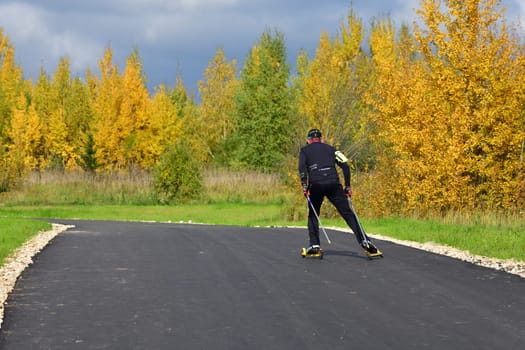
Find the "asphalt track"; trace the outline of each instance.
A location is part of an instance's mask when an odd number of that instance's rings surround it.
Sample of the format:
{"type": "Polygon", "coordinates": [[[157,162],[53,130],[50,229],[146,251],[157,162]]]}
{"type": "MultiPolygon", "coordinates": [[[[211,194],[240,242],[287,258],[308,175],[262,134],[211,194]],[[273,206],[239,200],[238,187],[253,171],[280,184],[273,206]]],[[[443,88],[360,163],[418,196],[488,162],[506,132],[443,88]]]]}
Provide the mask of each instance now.
{"type": "Polygon", "coordinates": [[[7,301],[3,326],[0,332],[0,350],[59,349],[365,349],[522,349],[525,341],[525,279],[449,258],[381,241],[377,241],[386,258],[368,261],[358,247],[352,235],[329,230],[333,244],[326,247],[324,260],[302,259],[299,252],[307,237],[305,229],[279,228],[248,228],[222,226],[58,220],[54,222],[76,225],[54,239],[35,259],[35,263],[25,270],[7,301]]]}

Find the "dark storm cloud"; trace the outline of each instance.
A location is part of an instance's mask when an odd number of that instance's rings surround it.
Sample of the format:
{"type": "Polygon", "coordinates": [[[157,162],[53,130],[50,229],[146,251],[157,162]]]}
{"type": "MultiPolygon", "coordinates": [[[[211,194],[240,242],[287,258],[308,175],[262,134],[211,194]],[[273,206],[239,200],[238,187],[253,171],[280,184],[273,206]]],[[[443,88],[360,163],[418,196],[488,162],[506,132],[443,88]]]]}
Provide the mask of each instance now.
{"type": "MultiPolygon", "coordinates": [[[[368,24],[371,18],[378,16],[390,16],[396,24],[412,23],[417,17],[413,9],[419,6],[419,0],[355,0],[351,1],[335,0],[161,0],[80,0],[12,1],[0,0],[0,25],[15,47],[15,54],[27,77],[36,77],[42,65],[49,75],[54,72],[59,58],[67,55],[70,59],[74,75],[83,76],[87,68],[95,69],[106,47],[112,47],[115,62],[123,69],[126,59],[136,47],[144,62],[144,69],[150,88],[162,83],[172,86],[179,73],[189,89],[194,89],[209,61],[215,54],[217,47],[223,47],[228,59],[237,59],[240,68],[249,50],[265,30],[278,30],[284,34],[290,64],[294,64],[298,51],[303,48],[313,56],[322,31],[331,34],[337,33],[341,21],[348,15],[351,3],[355,12],[368,24]]],[[[523,13],[519,0],[508,0],[516,13],[523,13]]]]}

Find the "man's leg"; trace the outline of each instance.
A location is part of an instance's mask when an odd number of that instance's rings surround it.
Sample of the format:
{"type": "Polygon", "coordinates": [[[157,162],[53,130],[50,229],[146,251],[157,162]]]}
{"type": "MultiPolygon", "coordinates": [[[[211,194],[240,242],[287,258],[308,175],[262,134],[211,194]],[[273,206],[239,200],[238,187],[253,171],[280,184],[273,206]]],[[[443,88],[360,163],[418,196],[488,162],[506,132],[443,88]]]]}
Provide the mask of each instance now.
{"type": "Polygon", "coordinates": [[[361,244],[365,239],[365,235],[360,226],[357,220],[358,220],[354,212],[350,208],[347,196],[344,192],[342,186],[338,184],[331,187],[329,192],[327,194],[328,198],[336,208],[347,224],[352,230],[359,244],[361,244]]]}
{"type": "Polygon", "coordinates": [[[341,185],[333,188],[328,192],[327,196],[337,209],[348,225],[352,230],[359,244],[372,256],[382,256],[382,253],[378,251],[377,247],[373,244],[362,229],[358,221],[358,219],[354,211],[350,207],[347,197],[341,185]]]}
{"type": "Polygon", "coordinates": [[[319,229],[319,222],[315,214],[312,209],[312,204],[318,216],[320,215],[320,211],[324,196],[322,188],[319,185],[313,184],[310,187],[310,198],[311,204],[308,203],[309,212],[308,210],[308,227],[310,247],[315,245],[320,246],[319,229]]]}

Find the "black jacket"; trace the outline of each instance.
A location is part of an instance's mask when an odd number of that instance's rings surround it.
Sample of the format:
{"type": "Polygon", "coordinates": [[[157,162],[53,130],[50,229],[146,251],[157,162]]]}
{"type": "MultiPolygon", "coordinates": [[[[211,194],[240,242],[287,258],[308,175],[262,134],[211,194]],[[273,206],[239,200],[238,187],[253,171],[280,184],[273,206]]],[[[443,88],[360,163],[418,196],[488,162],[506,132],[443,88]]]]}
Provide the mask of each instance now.
{"type": "Polygon", "coordinates": [[[339,183],[340,181],[335,165],[337,164],[343,171],[344,179],[344,184],[346,187],[350,186],[350,169],[348,164],[346,161],[342,162],[336,156],[336,149],[333,147],[327,144],[319,142],[314,142],[303,147],[300,152],[299,157],[299,173],[302,184],[310,184],[315,183],[322,184],[339,183]]]}

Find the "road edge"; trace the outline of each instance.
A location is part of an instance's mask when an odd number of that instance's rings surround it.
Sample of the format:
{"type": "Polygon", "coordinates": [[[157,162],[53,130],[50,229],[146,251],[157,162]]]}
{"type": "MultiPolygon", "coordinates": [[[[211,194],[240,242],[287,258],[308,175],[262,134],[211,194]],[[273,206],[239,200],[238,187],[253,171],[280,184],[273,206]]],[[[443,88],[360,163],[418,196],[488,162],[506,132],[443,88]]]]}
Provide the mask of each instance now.
{"type": "MultiPolygon", "coordinates": [[[[70,228],[76,227],[73,225],[65,225],[52,223],[52,229],[48,231],[43,231],[38,233],[20,247],[9,257],[0,269],[0,330],[2,326],[4,313],[4,306],[9,294],[14,287],[18,278],[25,269],[33,262],[32,258],[48,245],[54,237],[70,228]]],[[[437,254],[454,258],[480,266],[498,270],[525,278],[525,263],[517,261],[512,259],[508,260],[492,258],[473,254],[467,251],[463,251],[455,248],[430,242],[422,243],[411,241],[405,241],[381,235],[366,233],[372,238],[418,249],[437,254]]],[[[327,227],[327,229],[353,234],[351,230],[337,227],[327,227]]],[[[301,226],[286,226],[289,228],[305,228],[301,226]]]]}
{"type": "Polygon", "coordinates": [[[75,227],[72,225],[65,225],[52,223],[52,229],[48,231],[41,231],[23,244],[13,252],[10,256],[6,258],[4,263],[0,268],[0,330],[2,326],[4,313],[4,306],[9,294],[13,289],[18,278],[25,269],[26,268],[33,263],[33,257],[48,245],[51,240],[59,234],[70,228],[75,227]]]}
{"type": "MultiPolygon", "coordinates": [[[[418,243],[420,242],[401,240],[394,238],[377,234],[366,233],[372,238],[418,249],[437,254],[457,259],[477,265],[512,274],[525,278],[525,263],[523,262],[512,259],[501,259],[472,254],[468,251],[464,251],[456,248],[432,242],[418,243]]],[[[349,233],[353,233],[350,229],[331,227],[328,229],[349,233]]]]}

